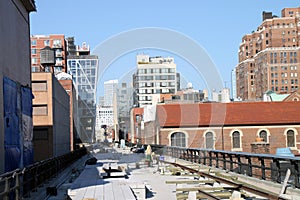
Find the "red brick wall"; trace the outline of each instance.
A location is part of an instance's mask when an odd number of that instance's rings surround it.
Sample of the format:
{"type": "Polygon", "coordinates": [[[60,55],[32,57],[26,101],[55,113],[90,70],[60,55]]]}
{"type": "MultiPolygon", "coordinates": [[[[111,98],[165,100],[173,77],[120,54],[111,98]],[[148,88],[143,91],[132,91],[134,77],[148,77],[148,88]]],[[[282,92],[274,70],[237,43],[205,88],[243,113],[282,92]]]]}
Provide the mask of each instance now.
{"type": "MultiPolygon", "coordinates": [[[[289,128],[289,129],[296,130],[296,141],[297,149],[300,149],[300,135],[297,135],[297,132],[300,133],[300,127],[295,126],[287,127],[288,126],[280,127],[281,126],[273,127],[269,127],[263,126],[265,127],[225,127],[222,132],[222,128],[216,129],[211,129],[215,136],[215,149],[219,150],[223,150],[230,151],[238,149],[232,149],[232,140],[231,133],[236,130],[240,132],[241,136],[241,147],[240,151],[247,152],[252,152],[251,144],[255,143],[258,131],[263,130],[268,130],[270,134],[268,137],[269,150],[271,154],[275,154],[277,148],[283,148],[287,147],[285,131],[289,128]]],[[[160,133],[160,144],[165,145],[170,145],[169,137],[170,133],[175,132],[180,132],[187,133],[188,135],[187,147],[194,148],[205,148],[205,138],[203,137],[204,133],[210,130],[204,128],[199,130],[193,129],[170,129],[166,130],[161,128],[160,133]]]]}

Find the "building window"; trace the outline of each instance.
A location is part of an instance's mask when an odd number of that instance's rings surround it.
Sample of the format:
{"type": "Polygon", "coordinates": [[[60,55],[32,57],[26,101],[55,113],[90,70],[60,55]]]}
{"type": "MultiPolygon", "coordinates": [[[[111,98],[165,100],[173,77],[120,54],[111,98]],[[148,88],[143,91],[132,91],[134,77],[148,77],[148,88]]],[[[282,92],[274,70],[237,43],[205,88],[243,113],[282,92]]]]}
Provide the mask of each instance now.
{"type": "MultiPolygon", "coordinates": [[[[59,48],[63,45],[60,44],[62,44],[61,40],[57,39],[54,39],[53,42],[53,48],[59,48]]],[[[50,45],[50,44],[49,43],[49,45],[50,45]]]]}
{"type": "Polygon", "coordinates": [[[287,133],[287,137],[286,135],[287,139],[287,146],[290,147],[295,147],[295,134],[293,130],[288,130],[287,133]]]}
{"type": "Polygon", "coordinates": [[[212,132],[207,132],[205,135],[205,145],[206,149],[214,149],[214,136],[212,132]]]}
{"type": "Polygon", "coordinates": [[[42,116],[47,115],[48,111],[47,113],[47,105],[33,105],[33,115],[44,115],[42,116]]]}
{"type": "Polygon", "coordinates": [[[240,133],[238,131],[234,131],[232,134],[232,142],[233,148],[241,148],[240,133]]]}
{"type": "Polygon", "coordinates": [[[50,40],[44,40],[44,46],[50,46],[50,40]]]}
{"type": "Polygon", "coordinates": [[[32,81],[32,91],[47,91],[47,82],[45,81],[32,81]]]}
{"type": "Polygon", "coordinates": [[[36,40],[31,40],[31,44],[32,46],[36,46],[37,42],[36,40]]]}
{"type": "Polygon", "coordinates": [[[263,130],[259,132],[259,136],[261,139],[262,137],[264,142],[268,142],[267,132],[264,130],[263,130]]]}
{"type": "Polygon", "coordinates": [[[186,147],[186,138],[184,133],[180,132],[176,132],[172,134],[171,137],[171,146],[186,147]]]}
{"type": "Polygon", "coordinates": [[[31,54],[33,55],[37,54],[37,49],[31,49],[31,54]]]}
{"type": "Polygon", "coordinates": [[[33,58],[31,59],[32,63],[33,64],[37,64],[37,58],[33,58]]]}
{"type": "Polygon", "coordinates": [[[46,128],[34,128],[33,132],[34,132],[33,136],[33,140],[35,141],[40,140],[48,140],[48,129],[46,128]]]}

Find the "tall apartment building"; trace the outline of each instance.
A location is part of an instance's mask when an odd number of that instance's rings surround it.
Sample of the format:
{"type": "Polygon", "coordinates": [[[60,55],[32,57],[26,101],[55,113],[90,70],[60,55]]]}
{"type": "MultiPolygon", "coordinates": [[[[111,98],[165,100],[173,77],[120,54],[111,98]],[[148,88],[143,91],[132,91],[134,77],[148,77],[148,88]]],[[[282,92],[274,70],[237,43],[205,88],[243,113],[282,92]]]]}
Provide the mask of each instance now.
{"type": "Polygon", "coordinates": [[[129,130],[130,124],[130,111],[133,106],[133,88],[127,84],[126,83],[122,83],[118,88],[117,93],[117,100],[118,120],[120,129],[126,134],[129,130]]]}
{"type": "Polygon", "coordinates": [[[118,84],[118,80],[110,80],[105,82],[104,83],[104,106],[113,106],[114,102],[115,97],[116,99],[118,84]]]}
{"type": "Polygon", "coordinates": [[[97,81],[98,61],[98,57],[95,55],[90,55],[90,50],[89,46],[85,43],[82,44],[82,46],[76,46],[74,43],[74,38],[72,37],[68,39],[67,37],[69,54],[67,58],[68,73],[73,76],[73,81],[75,88],[77,92],[78,108],[78,113],[80,126],[80,130],[78,130],[78,134],[80,138],[83,142],[90,142],[94,141],[95,133],[96,109],[96,91],[97,81]]]}
{"type": "Polygon", "coordinates": [[[54,73],[59,72],[67,72],[66,57],[67,59],[66,43],[65,36],[61,34],[53,35],[55,34],[51,35],[35,35],[31,36],[31,56],[32,72],[50,72],[54,73]]]}
{"type": "Polygon", "coordinates": [[[236,89],[237,97],[246,100],[262,100],[264,92],[271,90],[277,93],[290,93],[298,89],[299,85],[299,79],[298,75],[300,71],[300,47],[299,43],[300,39],[300,7],[296,8],[284,8],[281,13],[281,17],[274,16],[271,12],[262,12],[263,21],[261,25],[253,32],[244,36],[240,45],[238,54],[239,62],[236,68],[236,89]]]}
{"type": "Polygon", "coordinates": [[[70,97],[65,90],[61,84],[53,74],[49,72],[48,73],[32,73],[32,90],[35,97],[33,100],[33,122],[34,126],[33,131],[34,155],[34,161],[40,161],[65,154],[71,152],[71,147],[70,114],[70,97]]]}
{"type": "Polygon", "coordinates": [[[137,106],[142,107],[146,105],[154,105],[161,101],[160,94],[175,94],[180,87],[180,79],[179,75],[176,71],[176,65],[174,62],[174,58],[168,57],[164,58],[159,56],[157,57],[149,57],[149,55],[137,55],[136,60],[137,58],[137,70],[133,77],[133,86],[135,90],[134,93],[134,104],[137,106]]]}

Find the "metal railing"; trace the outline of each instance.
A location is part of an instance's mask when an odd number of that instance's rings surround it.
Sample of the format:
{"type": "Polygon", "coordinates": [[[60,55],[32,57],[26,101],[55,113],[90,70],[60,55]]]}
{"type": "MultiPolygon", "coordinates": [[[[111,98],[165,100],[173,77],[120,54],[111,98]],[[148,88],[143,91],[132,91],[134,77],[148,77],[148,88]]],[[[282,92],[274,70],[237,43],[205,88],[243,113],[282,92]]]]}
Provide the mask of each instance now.
{"type": "Polygon", "coordinates": [[[290,169],[291,173],[289,180],[290,185],[296,188],[300,188],[299,178],[300,174],[300,158],[296,157],[292,157],[278,156],[270,154],[256,154],[241,152],[224,151],[193,148],[169,147],[165,146],[161,152],[165,155],[177,158],[196,163],[218,168],[236,173],[258,178],[263,180],[274,181],[272,182],[282,183],[285,177],[287,169],[290,169]]]}
{"type": "Polygon", "coordinates": [[[67,154],[45,160],[35,163],[23,169],[17,169],[11,172],[0,175],[0,199],[6,200],[11,199],[22,199],[22,197],[30,197],[30,193],[36,191],[37,188],[45,183],[46,181],[55,176],[64,169],[83,156],[87,154],[86,147],[81,147],[83,148],[78,149],[67,154]]]}

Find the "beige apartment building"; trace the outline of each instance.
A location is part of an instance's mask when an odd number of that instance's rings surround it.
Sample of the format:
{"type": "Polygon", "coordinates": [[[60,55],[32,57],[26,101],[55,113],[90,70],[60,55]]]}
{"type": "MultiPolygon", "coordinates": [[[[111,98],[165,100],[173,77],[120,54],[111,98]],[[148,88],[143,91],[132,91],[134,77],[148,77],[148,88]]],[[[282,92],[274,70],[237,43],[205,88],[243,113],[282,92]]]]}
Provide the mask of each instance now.
{"type": "Polygon", "coordinates": [[[70,152],[70,141],[71,143],[70,134],[70,97],[62,86],[52,73],[41,72],[39,73],[32,73],[32,91],[34,96],[33,103],[33,134],[34,156],[34,162],[39,161],[47,159],[53,157],[62,155],[70,152]]]}
{"type": "Polygon", "coordinates": [[[254,31],[250,34],[246,34],[242,39],[242,43],[240,45],[238,54],[239,62],[236,68],[236,87],[237,97],[239,97],[243,100],[261,100],[265,91],[271,90],[277,93],[286,94],[291,93],[299,88],[300,56],[300,47],[299,43],[300,37],[300,7],[296,8],[284,8],[281,13],[281,17],[277,17],[270,12],[262,12],[263,21],[261,25],[254,31]]]}

